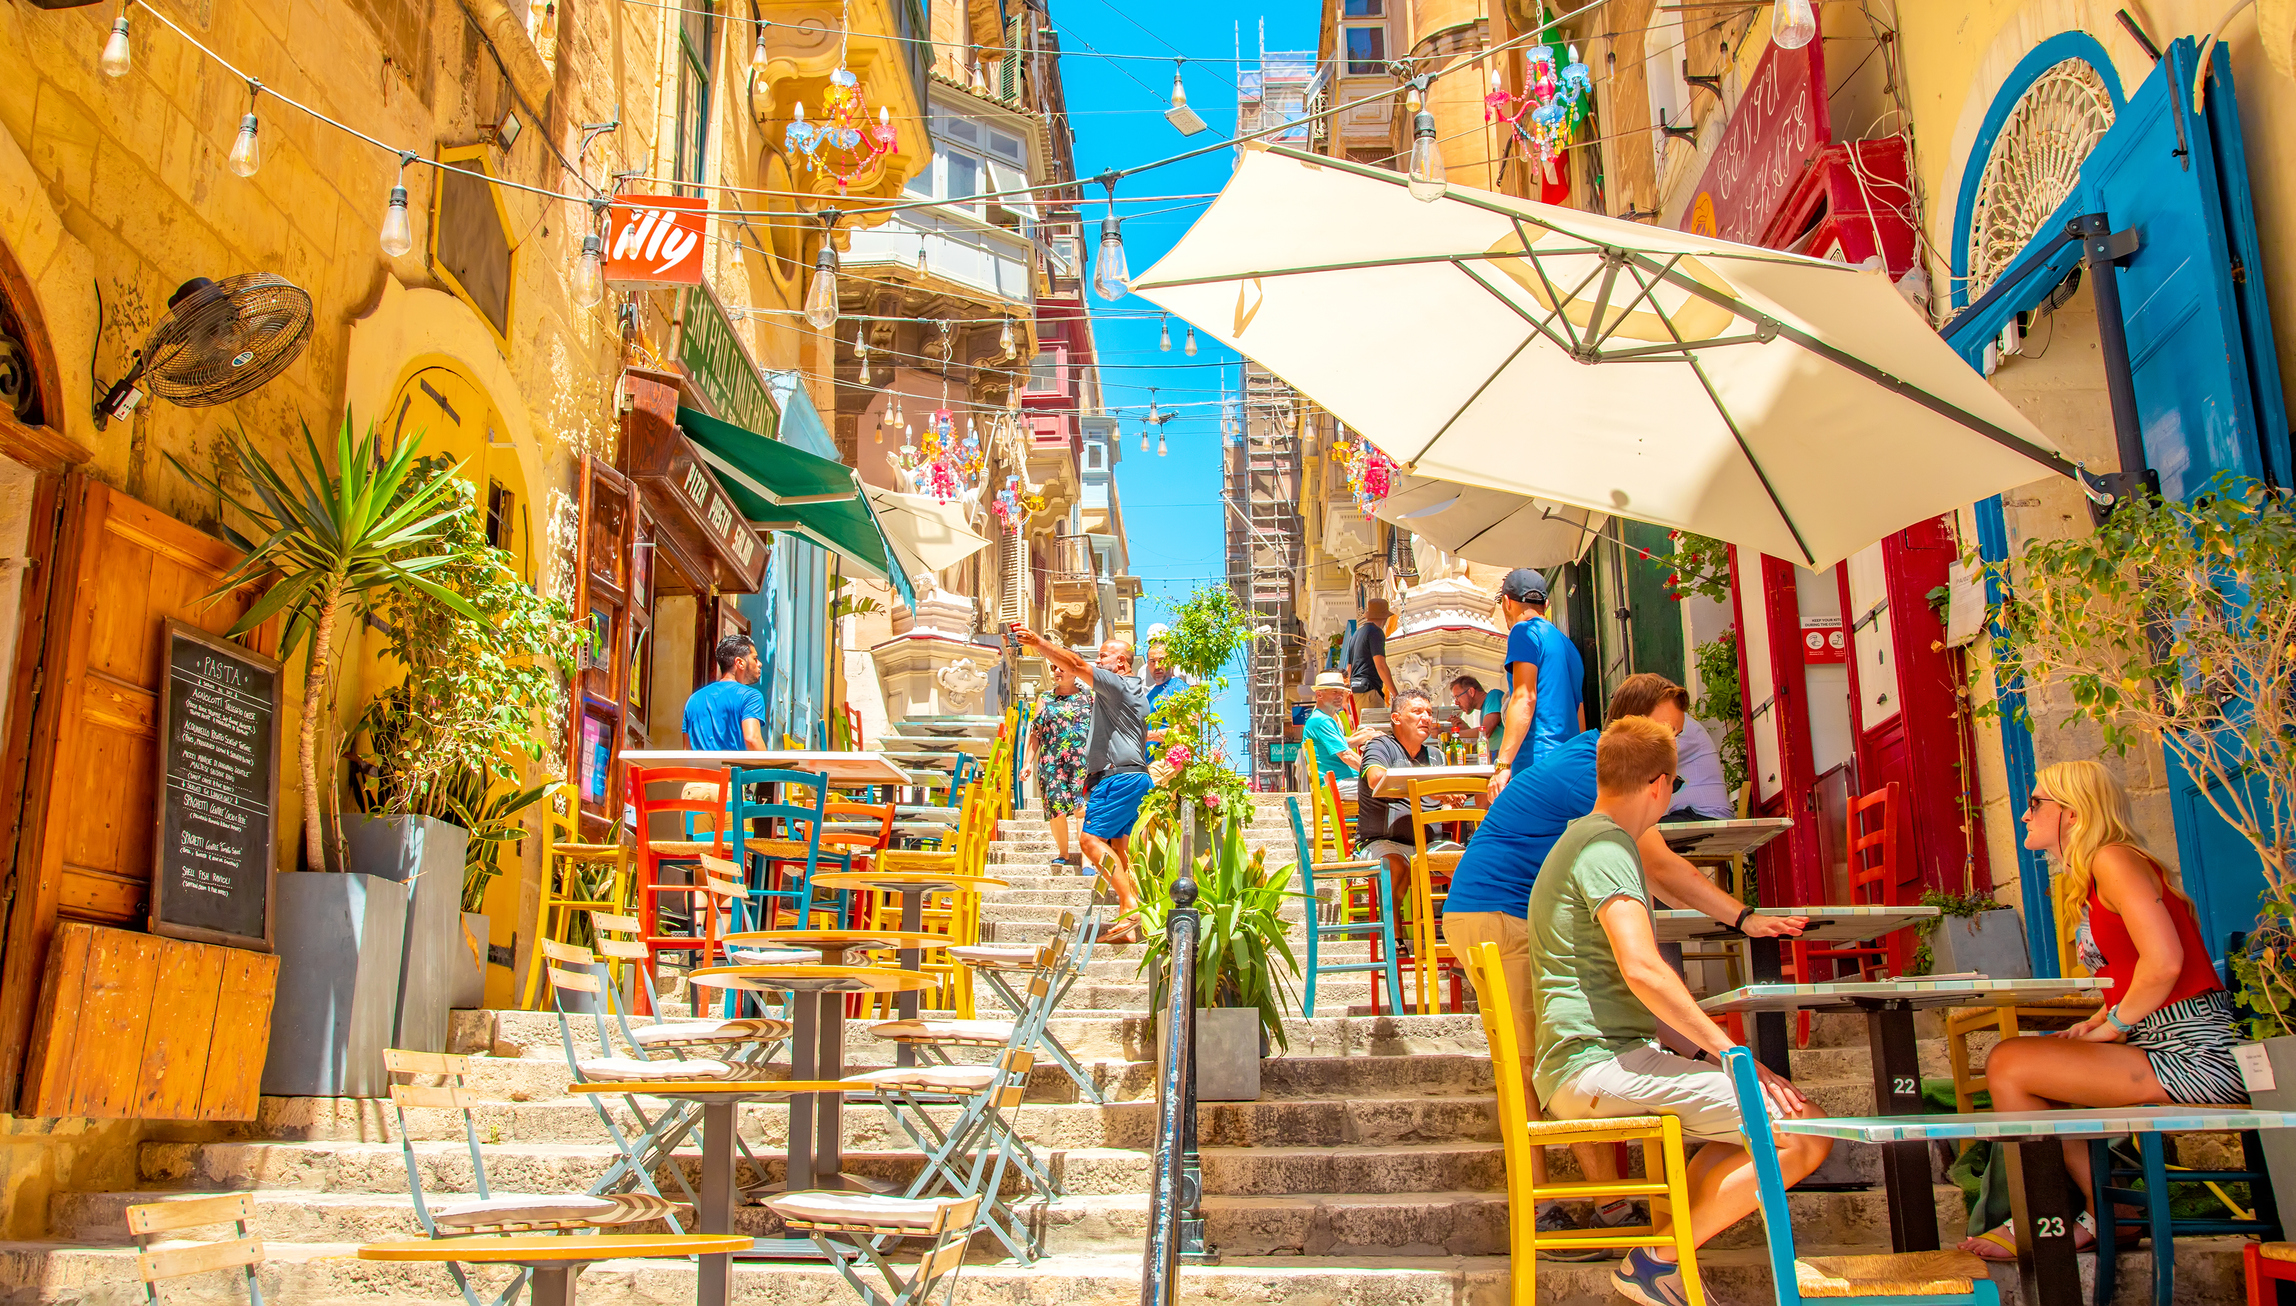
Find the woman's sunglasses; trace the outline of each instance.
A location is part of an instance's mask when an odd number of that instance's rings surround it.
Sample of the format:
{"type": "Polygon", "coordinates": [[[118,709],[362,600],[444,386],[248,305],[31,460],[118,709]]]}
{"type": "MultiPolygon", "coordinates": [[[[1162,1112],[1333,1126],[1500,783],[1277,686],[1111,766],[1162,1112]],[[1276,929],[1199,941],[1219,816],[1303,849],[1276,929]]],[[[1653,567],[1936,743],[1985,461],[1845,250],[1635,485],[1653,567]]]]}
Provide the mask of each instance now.
{"type": "Polygon", "coordinates": [[[2026,812],[2036,811],[2043,803],[2057,801],[2037,790],[2030,792],[2026,812]]]}

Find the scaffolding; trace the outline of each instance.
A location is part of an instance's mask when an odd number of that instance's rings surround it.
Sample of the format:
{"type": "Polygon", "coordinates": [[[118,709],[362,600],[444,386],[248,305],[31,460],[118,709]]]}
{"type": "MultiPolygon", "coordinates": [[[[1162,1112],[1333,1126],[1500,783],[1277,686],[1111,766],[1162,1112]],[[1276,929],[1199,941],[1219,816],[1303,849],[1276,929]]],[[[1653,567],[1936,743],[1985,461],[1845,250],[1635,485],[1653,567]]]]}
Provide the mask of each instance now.
{"type": "Polygon", "coordinates": [[[1290,686],[1301,678],[1304,638],[1297,614],[1298,583],[1303,565],[1303,532],[1299,510],[1300,446],[1305,400],[1271,374],[1247,361],[1243,366],[1242,393],[1231,400],[1224,459],[1228,574],[1231,587],[1249,608],[1255,637],[1247,647],[1248,721],[1247,745],[1255,788],[1272,791],[1288,787],[1288,764],[1276,758],[1274,746],[1291,738],[1290,686]]]}

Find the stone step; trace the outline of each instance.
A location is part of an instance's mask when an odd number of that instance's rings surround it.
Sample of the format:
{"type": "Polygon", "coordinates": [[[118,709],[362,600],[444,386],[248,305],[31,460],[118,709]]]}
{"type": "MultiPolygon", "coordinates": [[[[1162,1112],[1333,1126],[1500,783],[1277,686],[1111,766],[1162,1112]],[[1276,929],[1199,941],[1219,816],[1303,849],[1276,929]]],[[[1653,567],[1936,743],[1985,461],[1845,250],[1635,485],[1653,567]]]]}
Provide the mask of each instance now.
{"type": "MultiPolygon", "coordinates": [[[[1507,1300],[1509,1263],[1499,1256],[1255,1256],[1230,1253],[1217,1266],[1187,1266],[1179,1276],[1179,1300],[1189,1306],[1311,1302],[1319,1306],[1478,1306],[1507,1300]]],[[[439,1265],[357,1261],[352,1243],[271,1243],[259,1279],[266,1298],[299,1306],[368,1306],[385,1301],[413,1306],[459,1306],[463,1299],[439,1265]]],[[[1140,1295],[1140,1253],[1126,1252],[1051,1255],[1026,1268],[1002,1261],[969,1264],[957,1273],[953,1302],[968,1306],[1134,1306],[1140,1295]]],[[[0,1291],[13,1301],[108,1303],[138,1298],[133,1248],[0,1242],[0,1291]]],[[[590,1306],[651,1306],[694,1299],[695,1271],[689,1260],[599,1262],[580,1281],[581,1299],[590,1306]]],[[[732,1291],[738,1306],[851,1306],[852,1292],[831,1267],[815,1263],[736,1262],[732,1291]]],[[[2240,1239],[2196,1238],[2178,1240],[2176,1295],[2193,1303],[2241,1301],[2240,1239]]],[[[1749,1248],[1710,1250],[1700,1258],[1702,1275],[1717,1302],[1754,1303],[1772,1299],[1766,1253],[1749,1248]]],[[[1615,1306],[1611,1263],[1537,1265],[1538,1298],[1548,1306],[1615,1306]]],[[[172,1306],[239,1306],[246,1298],[237,1275],[210,1274],[171,1282],[166,1295],[172,1306]]],[[[2113,1306],[2145,1306],[2152,1298],[2150,1254],[2123,1254],[2113,1306]]],[[[2006,1306],[2024,1306],[2013,1267],[1995,1267],[1993,1279],[2006,1306]]],[[[509,1281],[506,1273],[474,1266],[469,1278],[483,1301],[509,1281]]],[[[1800,1248],[1805,1257],[1844,1251],[1814,1243],[1800,1248]]],[[[975,1256],[986,1259],[988,1238],[975,1239],[975,1256]]]]}

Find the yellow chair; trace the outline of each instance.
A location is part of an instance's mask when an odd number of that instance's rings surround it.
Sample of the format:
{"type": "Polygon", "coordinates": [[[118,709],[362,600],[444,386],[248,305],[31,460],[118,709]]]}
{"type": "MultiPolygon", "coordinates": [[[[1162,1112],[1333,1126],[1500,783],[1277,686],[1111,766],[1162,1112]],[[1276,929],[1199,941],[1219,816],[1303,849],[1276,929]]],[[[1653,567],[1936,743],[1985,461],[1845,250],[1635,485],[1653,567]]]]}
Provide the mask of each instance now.
{"type": "Polygon", "coordinates": [[[1664,1115],[1577,1121],[1529,1120],[1513,1011],[1517,995],[1509,994],[1497,943],[1486,942],[1469,950],[1495,1079],[1508,1198],[1512,1306],[1535,1306],[1536,1259],[1540,1247],[1600,1248],[1675,1247],[1679,1258],[1684,1289],[1690,1306],[1705,1306],[1689,1220],[1680,1120],[1664,1115]],[[1610,1144],[1641,1143],[1645,1179],[1533,1181],[1531,1166],[1533,1150],[1582,1143],[1610,1144]],[[1630,1197],[1649,1198],[1651,1225],[1606,1226],[1541,1236],[1536,1227],[1536,1203],[1550,1199],[1607,1202],[1630,1197]],[[1670,1211],[1685,1215],[1667,1225],[1670,1211]]]}
{"type": "Polygon", "coordinates": [[[1447,956],[1440,926],[1440,906],[1447,898],[1450,879],[1463,855],[1463,850],[1430,850],[1428,830],[1431,826],[1456,823],[1478,828],[1488,809],[1470,805],[1420,811],[1422,799],[1463,798],[1471,805],[1485,790],[1485,781],[1471,777],[1407,781],[1407,809],[1412,825],[1414,848],[1411,869],[1412,964],[1418,1012],[1431,1012],[1430,1000],[1437,995],[1445,970],[1452,971],[1454,1011],[1463,1005],[1455,961],[1447,956]]]}
{"type": "MultiPolygon", "coordinates": [[[[580,796],[578,786],[570,781],[557,787],[546,806],[551,833],[545,849],[534,938],[574,944],[571,931],[579,913],[594,911],[621,913],[630,909],[629,853],[619,838],[601,845],[580,841],[580,796]]],[[[520,1006],[535,1009],[544,965],[542,950],[532,949],[520,1006]]]]}

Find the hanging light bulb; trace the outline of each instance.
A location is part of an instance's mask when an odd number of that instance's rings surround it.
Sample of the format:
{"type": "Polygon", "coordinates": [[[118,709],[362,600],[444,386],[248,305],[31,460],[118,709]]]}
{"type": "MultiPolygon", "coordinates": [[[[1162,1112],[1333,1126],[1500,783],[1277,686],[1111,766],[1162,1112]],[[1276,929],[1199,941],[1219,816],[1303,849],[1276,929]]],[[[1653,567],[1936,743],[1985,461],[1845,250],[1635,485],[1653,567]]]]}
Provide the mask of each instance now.
{"type": "Polygon", "coordinates": [[[1166,439],[1162,432],[1159,432],[1155,453],[1159,457],[1165,457],[1168,453],[1168,447],[1166,439]]]}
{"type": "Polygon", "coordinates": [[[601,302],[605,293],[602,264],[602,238],[594,231],[585,236],[574,269],[569,295],[578,308],[590,308],[601,302]]]}
{"type": "Polygon", "coordinates": [[[1407,189],[1413,197],[1425,202],[1441,199],[1446,192],[1446,170],[1436,139],[1436,124],[1432,114],[1421,109],[1414,117],[1414,138],[1409,154],[1407,189]]]}
{"type": "Polygon", "coordinates": [[[1817,36],[1817,22],[1811,0],[1772,0],[1771,40],[1776,46],[1791,50],[1805,47],[1817,36]]]}
{"type": "Polygon", "coordinates": [[[1149,450],[1149,426],[1144,422],[1140,434],[1140,442],[1139,449],[1142,454],[1147,454],[1149,450]]]}
{"type": "Polygon", "coordinates": [[[380,245],[383,252],[392,257],[404,256],[412,250],[413,240],[408,209],[408,193],[402,182],[405,168],[416,156],[409,154],[401,154],[399,184],[395,184],[388,196],[385,215],[380,230],[380,245]]]}
{"type": "Polygon", "coordinates": [[[1161,320],[1159,348],[1161,352],[1170,352],[1172,348],[1172,339],[1170,335],[1168,314],[1161,320]]]}
{"type": "Polygon", "coordinates": [[[228,166],[239,177],[251,177],[258,169],[261,162],[257,116],[252,112],[245,114],[228,156],[228,166]]]}
{"type": "Polygon", "coordinates": [[[132,55],[126,6],[124,3],[100,54],[99,65],[102,72],[115,78],[125,75],[131,69],[132,55]]]}
{"type": "Polygon", "coordinates": [[[818,330],[827,331],[834,327],[838,311],[837,258],[833,242],[833,233],[840,211],[833,208],[824,213],[822,242],[817,258],[814,278],[809,288],[804,308],[805,319],[818,330]]]}
{"type": "Polygon", "coordinates": [[[1102,223],[1099,253],[1095,271],[1095,289],[1104,300],[1115,301],[1124,297],[1128,292],[1130,278],[1121,235],[1121,225],[1114,206],[1113,182],[1105,183],[1107,194],[1107,209],[1102,223]]]}
{"type": "Polygon", "coordinates": [[[857,380],[858,385],[865,387],[871,385],[871,375],[869,361],[864,350],[860,358],[860,365],[857,380]]]}
{"type": "Polygon", "coordinates": [[[1011,318],[1007,317],[1003,322],[999,340],[999,345],[1002,358],[1012,358],[1017,351],[1017,344],[1011,318]]]}
{"type": "Polygon", "coordinates": [[[768,53],[766,41],[766,24],[761,20],[759,24],[757,38],[753,52],[753,66],[761,66],[765,64],[768,58],[768,53]]]}
{"type": "Polygon", "coordinates": [[[922,276],[927,274],[928,270],[926,245],[922,236],[920,236],[920,242],[915,261],[915,269],[918,275],[922,276]]]}
{"type": "Polygon", "coordinates": [[[1183,349],[1184,356],[1193,357],[1198,353],[1198,346],[1196,336],[1192,326],[1189,326],[1186,331],[1183,349]]]}

